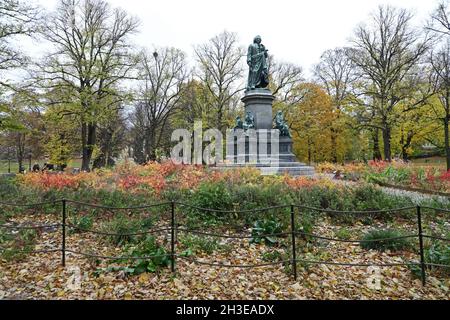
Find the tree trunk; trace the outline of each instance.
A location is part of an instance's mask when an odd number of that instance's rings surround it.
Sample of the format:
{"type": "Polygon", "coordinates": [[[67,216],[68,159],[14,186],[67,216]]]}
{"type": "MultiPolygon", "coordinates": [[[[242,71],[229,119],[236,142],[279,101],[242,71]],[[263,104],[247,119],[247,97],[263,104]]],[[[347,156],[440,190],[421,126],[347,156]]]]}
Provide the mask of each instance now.
{"type": "Polygon", "coordinates": [[[83,123],[82,126],[82,157],[83,155],[82,162],[82,167],[81,169],[85,171],[90,171],[90,162],[92,157],[93,151],[96,141],[96,124],[94,123],[88,123],[90,124],[83,123]]]}
{"type": "Polygon", "coordinates": [[[311,143],[309,137],[308,140],[308,165],[311,165],[312,156],[311,151],[311,143]]]}
{"type": "Polygon", "coordinates": [[[338,162],[337,155],[337,131],[335,128],[331,128],[331,159],[333,163],[337,163],[338,162]]]}
{"type": "Polygon", "coordinates": [[[408,153],[408,149],[410,146],[414,135],[412,131],[410,131],[408,132],[406,138],[406,142],[403,135],[403,129],[402,131],[402,137],[400,143],[401,143],[402,151],[402,157],[403,161],[407,162],[409,160],[408,153]]]}
{"type": "Polygon", "coordinates": [[[450,146],[449,129],[449,125],[450,115],[447,115],[444,119],[444,125],[445,143],[446,159],[447,171],[450,170],[450,146]]]}
{"type": "Polygon", "coordinates": [[[386,125],[382,131],[383,137],[384,151],[385,161],[391,162],[391,132],[389,127],[387,126],[386,125]]]}
{"type": "Polygon", "coordinates": [[[382,159],[379,144],[379,129],[375,129],[372,131],[373,147],[373,160],[374,160],[378,161],[382,159]]]}

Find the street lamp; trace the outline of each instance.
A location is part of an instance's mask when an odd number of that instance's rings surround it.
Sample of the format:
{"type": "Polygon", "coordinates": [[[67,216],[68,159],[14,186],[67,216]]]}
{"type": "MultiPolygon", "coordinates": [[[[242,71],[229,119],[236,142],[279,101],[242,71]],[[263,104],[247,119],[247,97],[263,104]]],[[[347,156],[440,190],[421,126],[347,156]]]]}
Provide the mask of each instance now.
{"type": "Polygon", "coordinates": [[[30,173],[32,169],[31,165],[32,167],[32,153],[30,149],[28,156],[29,156],[29,171],[30,173]]]}
{"type": "Polygon", "coordinates": [[[8,172],[10,175],[11,171],[11,157],[10,146],[8,146],[8,172]]]}

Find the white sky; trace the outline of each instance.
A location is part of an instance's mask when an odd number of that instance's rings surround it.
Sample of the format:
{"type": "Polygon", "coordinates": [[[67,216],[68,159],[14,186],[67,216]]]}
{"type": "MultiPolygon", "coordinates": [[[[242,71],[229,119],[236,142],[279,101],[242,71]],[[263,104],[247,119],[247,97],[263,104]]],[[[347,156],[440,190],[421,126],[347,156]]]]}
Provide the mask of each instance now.
{"type": "MultiPolygon", "coordinates": [[[[292,62],[303,67],[307,76],[313,64],[317,63],[323,51],[345,45],[358,24],[367,20],[369,14],[376,9],[379,4],[386,4],[411,9],[416,15],[415,22],[417,26],[423,25],[437,4],[438,0],[256,0],[142,0],[108,0],[113,7],[121,7],[141,19],[140,33],[135,40],[138,45],[151,48],[155,46],[171,46],[184,50],[192,60],[192,45],[204,42],[224,30],[236,32],[242,45],[247,46],[257,34],[261,35],[263,42],[269,51],[278,60],[292,62]]],[[[48,9],[54,9],[58,0],[34,0],[48,9]]]]}

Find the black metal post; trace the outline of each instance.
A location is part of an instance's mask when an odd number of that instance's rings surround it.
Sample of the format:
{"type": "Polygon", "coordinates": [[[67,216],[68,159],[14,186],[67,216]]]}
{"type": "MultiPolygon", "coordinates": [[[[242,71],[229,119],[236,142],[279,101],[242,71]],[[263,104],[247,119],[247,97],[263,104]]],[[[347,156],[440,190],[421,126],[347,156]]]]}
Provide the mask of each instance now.
{"type": "Polygon", "coordinates": [[[419,237],[420,252],[421,266],[421,271],[422,285],[425,286],[426,280],[425,261],[424,256],[423,237],[422,226],[421,211],[421,207],[417,206],[418,229],[419,233],[418,235],[419,237]]]}
{"type": "Polygon", "coordinates": [[[175,272],[175,202],[173,201],[171,201],[171,271],[174,272],[175,272]]]}
{"type": "Polygon", "coordinates": [[[291,205],[291,225],[292,245],[292,264],[294,276],[294,279],[296,282],[297,278],[297,273],[296,254],[296,236],[295,231],[296,233],[294,211],[294,207],[295,206],[291,205]]]}
{"type": "Polygon", "coordinates": [[[10,147],[8,147],[8,173],[11,173],[11,156],[10,147]]]}
{"type": "Polygon", "coordinates": [[[65,259],[66,241],[66,201],[64,198],[62,201],[62,266],[65,267],[65,259]]]}

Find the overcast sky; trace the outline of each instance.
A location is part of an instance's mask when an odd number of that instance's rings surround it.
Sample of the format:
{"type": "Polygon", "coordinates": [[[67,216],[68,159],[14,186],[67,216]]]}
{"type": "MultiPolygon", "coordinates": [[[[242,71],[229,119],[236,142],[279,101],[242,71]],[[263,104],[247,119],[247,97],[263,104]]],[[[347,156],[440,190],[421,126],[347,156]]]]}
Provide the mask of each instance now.
{"type": "MultiPolygon", "coordinates": [[[[379,4],[386,4],[411,9],[416,15],[414,23],[418,26],[425,23],[430,14],[437,5],[438,0],[261,0],[255,1],[240,0],[108,0],[113,7],[121,7],[141,20],[140,33],[134,41],[139,45],[151,48],[155,46],[171,46],[184,50],[192,60],[192,48],[194,44],[202,43],[224,30],[236,32],[242,45],[247,46],[257,34],[261,35],[263,42],[276,59],[295,63],[303,67],[308,76],[312,65],[317,63],[323,50],[346,45],[356,26],[368,18],[368,15],[376,9],[379,4]]],[[[54,9],[58,0],[35,0],[36,2],[50,10],[54,9]]]]}

